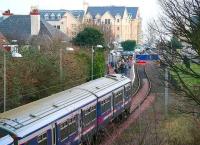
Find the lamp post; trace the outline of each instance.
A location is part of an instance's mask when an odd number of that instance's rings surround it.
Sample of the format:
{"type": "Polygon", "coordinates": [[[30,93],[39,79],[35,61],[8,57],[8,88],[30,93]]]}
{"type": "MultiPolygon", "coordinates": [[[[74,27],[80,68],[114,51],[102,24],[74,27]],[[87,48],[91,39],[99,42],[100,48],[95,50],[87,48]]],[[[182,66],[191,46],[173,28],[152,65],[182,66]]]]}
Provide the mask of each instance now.
{"type": "Polygon", "coordinates": [[[3,98],[4,102],[4,109],[3,110],[5,113],[6,109],[6,53],[4,49],[4,53],[3,66],[3,71],[4,69],[3,73],[4,71],[3,76],[3,78],[4,82],[3,80],[4,84],[4,90],[3,88],[4,92],[4,100],[3,98]]]}
{"type": "Polygon", "coordinates": [[[64,49],[64,51],[68,52],[69,51],[74,51],[74,48],[68,47],[65,46],[67,46],[67,41],[61,41],[61,44],[64,44],[60,47],[59,56],[59,63],[60,77],[60,87],[63,91],[63,46],[64,47],[67,47],[64,49]]]}
{"type": "MultiPolygon", "coordinates": [[[[94,46],[92,46],[92,55],[91,62],[92,60],[91,64],[92,62],[91,74],[91,78],[93,81],[93,75],[94,71],[93,73],[94,60],[94,46]]],[[[103,48],[103,46],[102,45],[98,45],[95,47],[99,48],[103,48]]]]}
{"type": "Polygon", "coordinates": [[[11,50],[11,46],[12,48],[13,46],[15,51],[11,52],[12,53],[12,57],[19,58],[23,56],[17,52],[16,52],[18,45],[3,45],[3,51],[4,55],[3,58],[4,56],[3,61],[3,80],[4,84],[3,87],[4,85],[3,91],[4,89],[4,100],[3,98],[4,102],[4,109],[3,109],[5,113],[6,109],[6,100],[7,94],[6,90],[7,90],[6,86],[7,82],[6,77],[6,52],[11,50]]]}

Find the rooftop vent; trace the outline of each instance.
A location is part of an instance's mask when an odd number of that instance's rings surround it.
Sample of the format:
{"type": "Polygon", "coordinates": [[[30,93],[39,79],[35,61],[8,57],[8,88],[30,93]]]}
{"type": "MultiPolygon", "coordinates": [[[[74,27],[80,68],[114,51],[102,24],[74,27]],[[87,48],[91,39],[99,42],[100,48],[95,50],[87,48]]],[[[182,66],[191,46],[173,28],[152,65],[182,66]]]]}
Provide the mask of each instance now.
{"type": "Polygon", "coordinates": [[[35,114],[30,114],[30,117],[35,118],[38,116],[35,114]]]}

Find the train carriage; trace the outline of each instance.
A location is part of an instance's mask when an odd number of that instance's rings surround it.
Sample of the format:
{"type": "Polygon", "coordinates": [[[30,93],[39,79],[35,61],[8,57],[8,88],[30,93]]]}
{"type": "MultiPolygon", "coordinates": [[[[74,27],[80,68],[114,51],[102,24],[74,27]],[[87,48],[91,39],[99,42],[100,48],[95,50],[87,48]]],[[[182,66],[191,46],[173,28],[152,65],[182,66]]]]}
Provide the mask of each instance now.
{"type": "Polygon", "coordinates": [[[4,113],[0,115],[0,132],[5,132],[15,138],[15,144],[20,145],[52,145],[57,144],[55,145],[68,144],[66,143],[73,144],[78,144],[81,139],[81,127],[80,123],[81,117],[81,108],[90,107],[92,103],[96,103],[96,97],[92,94],[84,90],[80,90],[75,88],[69,90],[58,93],[51,96],[34,102],[17,108],[4,113]]]}
{"type": "Polygon", "coordinates": [[[113,119],[119,114],[127,110],[128,110],[131,98],[130,90],[131,86],[131,80],[121,75],[117,75],[103,77],[65,91],[55,94],[43,99],[22,106],[4,113],[0,114],[0,133],[9,134],[14,140],[14,145],[55,145],[74,144],[78,144],[85,141],[96,133],[101,126],[103,126],[113,119]]]}
{"type": "Polygon", "coordinates": [[[98,113],[97,111],[98,116],[97,121],[98,119],[98,126],[99,128],[103,127],[111,120],[112,120],[120,114],[130,108],[131,96],[131,80],[123,75],[116,74],[114,75],[109,75],[100,79],[98,79],[94,81],[89,82],[78,87],[79,88],[85,90],[87,90],[92,93],[97,97],[97,107],[98,113]]]}

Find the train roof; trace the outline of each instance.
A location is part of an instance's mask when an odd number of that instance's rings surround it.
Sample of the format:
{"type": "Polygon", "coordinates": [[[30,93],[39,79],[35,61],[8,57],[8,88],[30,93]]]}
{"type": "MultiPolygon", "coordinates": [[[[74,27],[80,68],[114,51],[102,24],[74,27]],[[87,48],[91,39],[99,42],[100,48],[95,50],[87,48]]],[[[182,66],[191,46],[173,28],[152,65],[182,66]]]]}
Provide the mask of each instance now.
{"type": "Polygon", "coordinates": [[[132,81],[128,78],[120,74],[114,74],[112,75],[108,75],[105,77],[98,79],[94,81],[91,81],[82,85],[78,86],[78,88],[80,88],[84,90],[87,90],[94,94],[98,97],[100,97],[108,93],[112,90],[114,90],[132,81]]]}
{"type": "Polygon", "coordinates": [[[10,135],[7,135],[7,136],[0,138],[0,144],[3,145],[7,145],[12,144],[14,140],[13,139],[10,135]]]}
{"type": "Polygon", "coordinates": [[[95,80],[89,82],[79,86],[73,88],[50,96],[28,104],[19,107],[6,112],[0,114],[0,127],[12,133],[21,138],[22,138],[39,129],[49,124],[54,121],[55,121],[78,109],[85,106],[91,102],[95,101],[97,96],[99,97],[131,81],[127,78],[121,75],[114,75],[112,76],[108,76],[95,80]]]}
{"type": "Polygon", "coordinates": [[[59,119],[60,118],[89,103],[96,100],[96,96],[92,94],[87,91],[78,89],[77,88],[73,88],[68,90],[67,90],[50,96],[39,100],[19,107],[1,114],[0,115],[0,128],[3,128],[13,133],[17,136],[22,138],[23,137],[33,132],[38,129],[42,128],[52,122],[59,119]]]}

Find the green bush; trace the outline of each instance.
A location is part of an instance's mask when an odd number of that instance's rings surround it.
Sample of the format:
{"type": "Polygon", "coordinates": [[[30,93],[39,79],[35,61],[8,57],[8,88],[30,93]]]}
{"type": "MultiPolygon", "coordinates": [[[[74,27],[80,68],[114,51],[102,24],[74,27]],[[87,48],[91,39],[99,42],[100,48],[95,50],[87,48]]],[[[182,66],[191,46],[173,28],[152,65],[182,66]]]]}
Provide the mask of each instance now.
{"type": "Polygon", "coordinates": [[[104,36],[103,33],[102,33],[97,29],[89,27],[86,27],[83,31],[79,32],[77,36],[73,39],[73,43],[76,45],[83,46],[93,46],[100,45],[104,46],[105,44],[104,36]]]}
{"type": "Polygon", "coordinates": [[[134,40],[126,40],[128,41],[121,42],[121,44],[123,48],[124,51],[134,51],[134,50],[136,46],[136,41],[134,40]]]}

